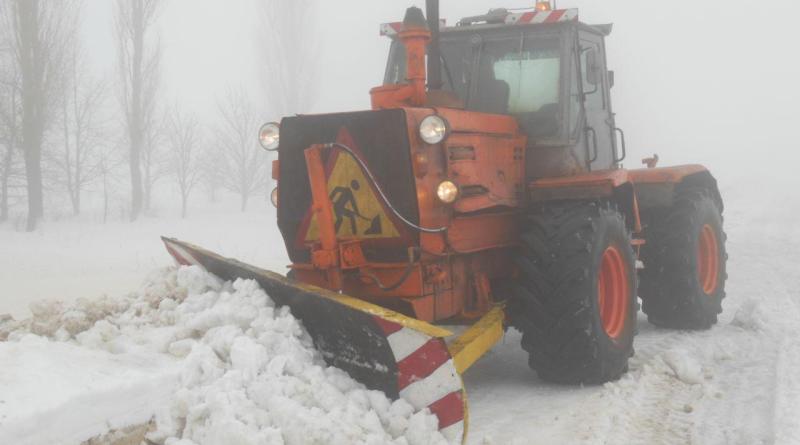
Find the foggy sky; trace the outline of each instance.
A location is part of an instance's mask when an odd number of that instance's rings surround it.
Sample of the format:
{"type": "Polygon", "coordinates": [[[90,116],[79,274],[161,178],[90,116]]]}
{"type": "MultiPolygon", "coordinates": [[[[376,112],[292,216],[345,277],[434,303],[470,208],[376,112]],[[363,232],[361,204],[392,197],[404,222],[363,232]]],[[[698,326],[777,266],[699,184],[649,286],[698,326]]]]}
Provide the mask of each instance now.
{"type": "MultiPolygon", "coordinates": [[[[792,30],[800,16],[800,3],[784,0],[768,2],[708,0],[689,2],[659,2],[648,0],[560,0],[559,8],[580,7],[582,20],[589,23],[614,23],[615,29],[607,42],[610,68],[617,72],[612,104],[618,115],[618,125],[628,133],[629,168],[638,167],[640,158],[659,152],[664,164],[705,163],[723,170],[722,177],[735,178],[737,173],[751,168],[784,167],[800,162],[800,146],[795,129],[800,99],[797,36],[792,30]]],[[[164,48],[163,99],[181,102],[212,120],[216,98],[230,85],[245,85],[257,93],[257,66],[254,54],[255,7],[250,0],[167,0],[158,26],[164,48]]],[[[369,108],[368,89],[381,83],[389,40],[378,35],[378,23],[401,20],[406,6],[424,6],[424,1],[370,0],[319,1],[320,21],[306,30],[320,45],[318,101],[310,112],[328,112],[369,108]]],[[[96,70],[113,75],[114,44],[111,33],[111,1],[91,0],[87,4],[84,39],[96,70]]],[[[462,17],[482,13],[492,7],[529,7],[534,1],[442,0],[442,17],[452,24],[462,17]]],[[[278,118],[264,115],[265,121],[278,118]]]]}

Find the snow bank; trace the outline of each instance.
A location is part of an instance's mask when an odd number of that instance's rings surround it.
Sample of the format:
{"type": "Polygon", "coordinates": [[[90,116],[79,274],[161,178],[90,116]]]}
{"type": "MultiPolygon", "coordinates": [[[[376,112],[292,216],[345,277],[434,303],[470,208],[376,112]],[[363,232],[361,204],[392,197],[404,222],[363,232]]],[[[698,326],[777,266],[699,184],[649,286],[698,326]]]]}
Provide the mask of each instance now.
{"type": "Polygon", "coordinates": [[[17,341],[0,343],[0,444],[75,444],[113,429],[146,422],[152,417],[154,404],[168,403],[178,382],[178,368],[174,360],[158,354],[116,354],[83,348],[73,344],[52,341],[36,335],[25,335],[17,341]]]}
{"type": "MultiPolygon", "coordinates": [[[[81,302],[71,309],[53,303],[35,308],[33,317],[23,329],[10,333],[8,347],[24,349],[28,343],[41,345],[41,349],[29,354],[47,362],[52,348],[68,348],[88,354],[104,354],[111,357],[156,356],[164,362],[148,378],[132,376],[130,382],[147,382],[153,376],[171,376],[174,381],[161,383],[170,393],[169,402],[152,404],[157,428],[148,437],[152,442],[165,445],[218,444],[382,444],[415,445],[447,443],[437,430],[437,419],[427,411],[417,412],[405,401],[389,401],[382,392],[367,390],[340,370],[326,366],[302,326],[287,309],[277,308],[255,281],[241,280],[223,283],[197,267],[163,270],[152,277],[140,293],[118,300],[107,299],[81,302]],[[43,336],[66,343],[44,340],[43,336]]],[[[109,372],[104,362],[77,357],[98,373],[109,372]]],[[[94,384],[63,384],[76,389],[64,397],[72,402],[82,391],[94,384]]],[[[17,434],[0,423],[0,437],[22,439],[17,434]]],[[[127,409],[131,400],[120,392],[116,406],[127,409]]],[[[27,418],[35,424],[43,419],[31,411],[27,418]]],[[[8,379],[21,378],[13,370],[8,379]]],[[[52,367],[51,374],[60,374],[58,367],[52,367]]],[[[66,403],[51,407],[58,412],[66,403]]],[[[18,400],[5,405],[19,405],[18,400]]]]}

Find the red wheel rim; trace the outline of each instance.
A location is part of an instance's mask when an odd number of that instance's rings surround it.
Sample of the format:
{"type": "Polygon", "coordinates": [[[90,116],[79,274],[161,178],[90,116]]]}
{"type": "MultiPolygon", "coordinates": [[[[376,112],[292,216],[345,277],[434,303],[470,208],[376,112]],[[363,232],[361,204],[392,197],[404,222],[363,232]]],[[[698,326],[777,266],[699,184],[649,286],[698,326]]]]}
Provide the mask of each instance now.
{"type": "Polygon", "coordinates": [[[719,273],[719,254],[718,243],[716,233],[711,225],[705,224],[702,229],[699,237],[697,257],[698,267],[698,280],[703,290],[706,295],[713,295],[717,289],[719,273]]]}
{"type": "Polygon", "coordinates": [[[616,246],[610,246],[605,251],[602,258],[598,279],[598,298],[600,317],[606,334],[613,339],[618,339],[624,332],[628,315],[630,298],[630,287],[627,266],[621,251],[616,246]]]}

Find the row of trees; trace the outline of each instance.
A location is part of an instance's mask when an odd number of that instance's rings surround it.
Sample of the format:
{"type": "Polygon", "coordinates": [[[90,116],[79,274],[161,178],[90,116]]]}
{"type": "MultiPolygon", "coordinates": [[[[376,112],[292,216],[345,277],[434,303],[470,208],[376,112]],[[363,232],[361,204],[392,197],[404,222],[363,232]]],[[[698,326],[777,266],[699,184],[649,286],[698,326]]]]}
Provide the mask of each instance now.
{"type": "Polygon", "coordinates": [[[81,198],[90,186],[103,191],[108,215],[109,189],[130,181],[130,220],[135,220],[152,206],[155,183],[170,177],[180,193],[184,217],[190,195],[202,183],[213,197],[221,187],[239,194],[243,211],[252,195],[267,191],[268,171],[265,155],[258,149],[255,134],[264,114],[279,116],[309,109],[313,96],[311,66],[315,49],[308,36],[301,33],[314,11],[311,0],[297,0],[290,2],[256,2],[263,24],[256,39],[257,53],[264,55],[262,67],[267,111],[240,88],[233,88],[218,102],[218,112],[213,125],[201,125],[198,115],[182,109],[180,104],[164,104],[160,73],[163,52],[156,25],[165,0],[116,0],[114,11],[114,35],[117,45],[116,76],[111,79],[98,79],[87,68],[88,62],[79,37],[84,5],[81,0],[4,0],[0,5],[0,222],[8,220],[10,208],[27,201],[26,230],[34,230],[45,213],[45,193],[67,196],[74,215],[82,212],[81,198]]]}

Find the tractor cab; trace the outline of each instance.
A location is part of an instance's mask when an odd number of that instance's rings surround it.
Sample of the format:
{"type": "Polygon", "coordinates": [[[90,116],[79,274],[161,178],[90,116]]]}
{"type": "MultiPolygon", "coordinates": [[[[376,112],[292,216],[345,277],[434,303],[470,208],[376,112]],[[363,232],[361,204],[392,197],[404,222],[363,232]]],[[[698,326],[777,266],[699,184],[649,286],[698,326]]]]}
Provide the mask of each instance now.
{"type": "MultiPolygon", "coordinates": [[[[610,89],[613,85],[613,72],[607,71],[604,38],[611,33],[611,25],[590,26],[578,21],[578,9],[559,10],[538,9],[528,12],[512,13],[504,9],[493,10],[484,15],[464,18],[454,26],[446,26],[441,22],[439,44],[441,84],[427,87],[450,93],[451,99],[445,102],[427,104],[459,108],[477,112],[513,115],[528,138],[528,147],[569,147],[569,157],[587,170],[603,170],[616,167],[624,156],[624,151],[616,148],[614,117],[611,106],[610,89]]],[[[381,33],[392,39],[384,81],[385,85],[406,83],[407,59],[405,46],[398,32],[402,24],[382,24],[381,33]]]]}

